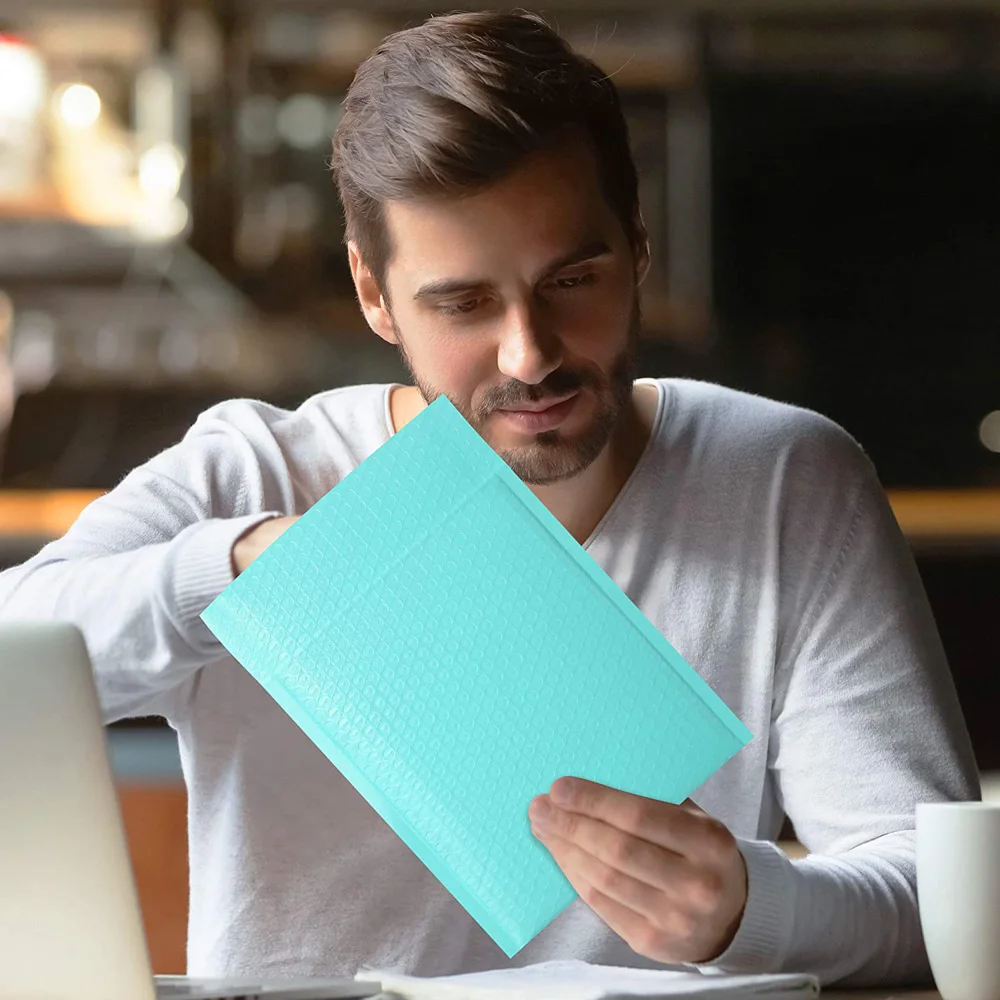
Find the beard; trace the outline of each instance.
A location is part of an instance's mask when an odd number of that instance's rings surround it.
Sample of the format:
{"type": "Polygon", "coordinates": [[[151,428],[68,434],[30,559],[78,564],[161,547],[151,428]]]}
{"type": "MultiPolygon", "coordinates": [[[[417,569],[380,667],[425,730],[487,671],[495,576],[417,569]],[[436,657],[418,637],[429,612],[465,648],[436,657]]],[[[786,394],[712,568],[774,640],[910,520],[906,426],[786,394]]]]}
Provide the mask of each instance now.
{"type": "MultiPolygon", "coordinates": [[[[448,397],[466,420],[508,465],[523,482],[530,485],[547,485],[577,476],[596,460],[610,440],[625,407],[631,397],[636,371],[641,322],[640,304],[637,293],[633,300],[626,345],[607,370],[591,365],[582,368],[560,367],[537,386],[511,380],[487,391],[481,401],[472,409],[448,397]],[[563,396],[582,389],[591,389],[597,403],[597,411],[587,428],[569,436],[559,428],[535,434],[533,442],[516,448],[497,447],[490,440],[487,424],[490,413],[499,408],[510,408],[521,402],[535,402],[548,398],[563,396]]],[[[402,360],[426,403],[430,403],[444,393],[416,374],[398,329],[393,323],[402,360]]]]}

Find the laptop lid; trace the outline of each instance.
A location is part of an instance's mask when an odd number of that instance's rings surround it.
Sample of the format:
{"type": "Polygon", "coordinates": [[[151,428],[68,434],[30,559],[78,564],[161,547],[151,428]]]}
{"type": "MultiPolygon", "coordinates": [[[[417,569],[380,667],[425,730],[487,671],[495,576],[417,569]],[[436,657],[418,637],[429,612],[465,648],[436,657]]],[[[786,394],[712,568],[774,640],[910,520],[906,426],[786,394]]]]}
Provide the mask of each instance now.
{"type": "Polygon", "coordinates": [[[153,977],[126,840],[108,758],[101,715],[89,657],[80,630],[64,623],[0,623],[0,1000],[226,1000],[230,998],[266,998],[300,1000],[367,997],[380,993],[379,983],[339,978],[280,980],[153,977]]]}
{"type": "Polygon", "coordinates": [[[0,624],[0,997],[35,998],[73,997],[77,1000],[154,1000],[153,979],[121,816],[109,766],[102,722],[88,655],[81,633],[69,624],[0,624]]]}

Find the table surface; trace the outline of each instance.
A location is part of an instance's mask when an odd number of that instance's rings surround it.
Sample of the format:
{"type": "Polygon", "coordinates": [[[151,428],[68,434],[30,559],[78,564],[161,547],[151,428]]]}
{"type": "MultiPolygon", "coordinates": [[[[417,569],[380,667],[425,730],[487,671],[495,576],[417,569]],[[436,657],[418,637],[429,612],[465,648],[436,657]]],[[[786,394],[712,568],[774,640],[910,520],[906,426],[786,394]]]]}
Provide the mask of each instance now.
{"type": "MultiPolygon", "coordinates": [[[[941,1000],[940,993],[935,990],[904,989],[890,990],[845,990],[833,988],[828,988],[821,991],[822,996],[836,997],[842,1000],[941,1000]]],[[[387,1000],[399,994],[379,993],[371,1000],[387,1000]]]]}
{"type": "MultiPolygon", "coordinates": [[[[941,994],[935,990],[906,989],[888,990],[845,990],[833,988],[828,988],[821,991],[821,995],[839,998],[843,1000],[941,1000],[941,994]]],[[[370,1000],[391,1000],[399,995],[392,993],[378,993],[370,1000]]]]}
{"type": "Polygon", "coordinates": [[[886,989],[858,990],[844,990],[832,988],[822,990],[823,995],[834,995],[849,1000],[891,1000],[896,997],[902,1000],[941,1000],[940,994],[937,990],[915,989],[904,989],[890,990],[886,989]]]}
{"type": "MultiPolygon", "coordinates": [[[[895,991],[885,990],[841,990],[832,988],[822,990],[821,996],[837,997],[846,1000],[941,1000],[940,994],[935,990],[900,989],[895,991]]],[[[391,1000],[399,994],[379,993],[370,1000],[391,1000]]]]}

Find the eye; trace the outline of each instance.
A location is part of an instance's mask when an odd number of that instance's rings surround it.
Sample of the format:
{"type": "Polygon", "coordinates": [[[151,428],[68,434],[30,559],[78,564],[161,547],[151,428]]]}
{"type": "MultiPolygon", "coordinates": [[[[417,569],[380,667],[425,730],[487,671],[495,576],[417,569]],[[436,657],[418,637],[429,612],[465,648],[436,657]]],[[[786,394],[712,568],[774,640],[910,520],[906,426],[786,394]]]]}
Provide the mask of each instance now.
{"type": "Polygon", "coordinates": [[[475,311],[481,303],[481,299],[472,299],[456,303],[448,304],[441,303],[439,307],[440,311],[446,315],[468,315],[475,311]]]}
{"type": "Polygon", "coordinates": [[[583,274],[560,277],[554,280],[553,285],[560,290],[569,290],[594,284],[597,279],[597,275],[593,272],[587,272],[583,274]]]}

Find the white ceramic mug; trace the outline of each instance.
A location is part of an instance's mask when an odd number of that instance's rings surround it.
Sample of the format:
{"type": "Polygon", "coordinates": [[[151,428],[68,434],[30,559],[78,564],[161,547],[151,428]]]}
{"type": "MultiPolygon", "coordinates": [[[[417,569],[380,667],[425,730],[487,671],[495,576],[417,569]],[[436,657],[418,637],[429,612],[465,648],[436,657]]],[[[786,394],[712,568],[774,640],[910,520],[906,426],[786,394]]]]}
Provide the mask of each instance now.
{"type": "Polygon", "coordinates": [[[921,924],[934,979],[944,1000],[1000,1000],[1000,804],[976,802],[919,803],[916,808],[917,877],[921,924]]]}

